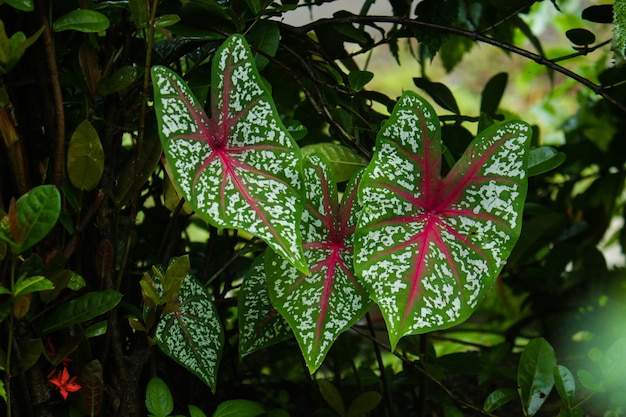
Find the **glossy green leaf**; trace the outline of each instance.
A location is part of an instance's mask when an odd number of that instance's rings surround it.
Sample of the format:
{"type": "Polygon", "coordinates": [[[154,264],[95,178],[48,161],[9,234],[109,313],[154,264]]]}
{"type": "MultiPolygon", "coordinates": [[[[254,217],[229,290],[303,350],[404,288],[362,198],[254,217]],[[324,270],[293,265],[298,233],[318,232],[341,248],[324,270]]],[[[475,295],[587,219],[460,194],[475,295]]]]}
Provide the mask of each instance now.
{"type": "Polygon", "coordinates": [[[307,145],[302,148],[302,155],[308,156],[314,153],[323,155],[330,165],[335,175],[335,180],[339,183],[347,181],[352,178],[357,171],[367,166],[369,161],[352,149],[341,145],[330,142],[321,142],[316,144],[307,145]]]}
{"type": "Polygon", "coordinates": [[[555,383],[554,374],[554,369],[557,365],[554,351],[551,345],[543,338],[535,338],[530,341],[524,349],[521,356],[518,368],[518,381],[520,398],[525,415],[530,416],[535,415],[547,398],[551,391],[555,383]]]}
{"type": "Polygon", "coordinates": [[[363,209],[355,235],[355,270],[381,310],[387,326],[392,348],[403,335],[422,333],[455,325],[468,318],[497,277],[520,234],[522,210],[527,189],[526,169],[531,128],[523,122],[513,121],[492,126],[478,135],[445,178],[441,178],[441,154],[440,123],[432,107],[415,93],[405,92],[377,137],[376,152],[361,181],[359,199],[363,209]]]}
{"type": "Polygon", "coordinates": [[[484,402],[483,407],[484,410],[490,413],[518,397],[518,393],[515,389],[509,388],[499,388],[491,393],[484,402]]]}
{"type": "Polygon", "coordinates": [[[482,92],[480,109],[481,113],[485,113],[492,116],[497,112],[508,81],[508,74],[504,72],[501,72],[490,78],[482,92]]]}
{"type": "Polygon", "coordinates": [[[241,357],[293,337],[293,333],[286,321],[271,304],[267,286],[265,271],[264,255],[262,253],[252,264],[242,284],[238,297],[239,331],[239,353],[241,357]]]}
{"type": "Polygon", "coordinates": [[[566,367],[562,365],[558,365],[558,366],[554,368],[554,373],[555,385],[560,396],[562,400],[569,409],[574,402],[574,398],[576,391],[576,383],[573,375],[570,370],[566,367]]]}
{"type": "Polygon", "coordinates": [[[77,126],[71,137],[67,153],[67,169],[70,180],[75,187],[84,190],[92,190],[99,182],[102,176],[104,169],[104,151],[97,131],[89,121],[87,119],[77,126]]]}
{"type": "Polygon", "coordinates": [[[141,28],[145,27],[148,21],[149,17],[148,3],[143,0],[128,0],[128,4],[130,12],[131,20],[137,28],[141,28]]]}
{"type": "Polygon", "coordinates": [[[565,161],[566,157],[565,153],[557,151],[557,150],[549,146],[541,146],[530,151],[528,165],[528,175],[533,176],[542,174],[558,167],[565,161]]]}
{"type": "Polygon", "coordinates": [[[50,290],[54,289],[53,283],[49,280],[42,276],[33,276],[29,277],[23,277],[19,279],[15,284],[13,291],[13,296],[17,298],[17,297],[25,295],[31,293],[41,291],[50,290]]]}
{"type": "Polygon", "coordinates": [[[269,20],[260,20],[252,27],[248,34],[248,39],[251,45],[263,52],[264,54],[258,52],[254,53],[254,57],[257,69],[260,71],[268,65],[269,59],[264,55],[274,56],[278,50],[280,39],[280,32],[277,23],[269,20]]]}
{"type": "Polygon", "coordinates": [[[169,27],[177,23],[181,20],[180,16],[179,16],[175,14],[166,14],[168,15],[157,16],[159,17],[155,18],[154,25],[155,28],[164,28],[169,27]]]}
{"type": "Polygon", "coordinates": [[[376,408],[382,399],[382,395],[375,391],[367,391],[362,393],[356,398],[352,402],[349,407],[346,416],[349,417],[359,417],[365,415],[370,412],[376,408]]]}
{"type": "Polygon", "coordinates": [[[366,84],[367,84],[373,79],[374,75],[372,72],[368,71],[352,70],[348,75],[348,80],[351,90],[357,92],[362,90],[366,84]]]}
{"type": "Polygon", "coordinates": [[[324,399],[333,410],[341,417],[346,416],[345,406],[342,398],[339,392],[335,386],[329,381],[325,380],[318,380],[317,383],[320,393],[324,399]]]}
{"type": "Polygon", "coordinates": [[[112,289],[96,292],[90,292],[64,303],[60,305],[45,316],[41,331],[45,335],[64,329],[72,325],[79,324],[92,319],[113,309],[122,300],[122,294],[112,289]]]}
{"type": "Polygon", "coordinates": [[[267,252],[265,263],[269,293],[272,304],[287,321],[293,331],[311,374],[321,365],[329,349],[340,334],[365,315],[371,304],[369,296],[355,276],[352,262],[353,256],[353,235],[361,206],[356,199],[358,178],[350,182],[343,195],[342,202],[338,203],[338,193],[331,168],[321,155],[313,154],[306,159],[303,166],[306,198],[306,203],[301,225],[304,251],[311,273],[307,276],[293,267],[288,262],[271,251],[267,252]]]}
{"type": "Polygon", "coordinates": [[[16,9],[24,11],[29,12],[34,10],[34,1],[32,0],[5,0],[6,4],[7,4],[16,9]]]}
{"type": "Polygon", "coordinates": [[[104,31],[109,28],[110,23],[107,17],[103,14],[94,10],[86,9],[76,9],[65,14],[57,19],[53,24],[53,28],[55,32],[59,32],[67,30],[73,30],[86,33],[95,33],[104,31]]]}
{"type": "Polygon", "coordinates": [[[154,377],[149,380],[146,390],[146,395],[145,404],[149,413],[155,417],[168,417],[174,408],[174,402],[169,388],[165,382],[162,379],[154,377]]]}
{"type": "MultiPolygon", "coordinates": [[[[217,311],[206,290],[193,275],[187,274],[180,288],[178,296],[178,311],[172,311],[162,317],[158,324],[156,337],[159,348],[167,355],[197,376],[213,390],[215,389],[217,372],[224,342],[224,332],[217,311]]],[[[163,286],[157,274],[153,277],[161,298],[163,295],[163,286]]],[[[164,274],[162,267],[158,266],[159,273],[164,274]]]]}
{"type": "Polygon", "coordinates": [[[286,258],[301,271],[308,272],[302,251],[299,225],[302,211],[302,204],[299,191],[302,186],[300,175],[301,153],[281,122],[271,98],[254,64],[253,58],[245,39],[239,35],[233,35],[216,51],[212,70],[211,119],[205,114],[202,103],[198,102],[182,79],[169,69],[157,66],[151,70],[155,94],[155,105],[163,147],[177,183],[184,197],[200,216],[216,227],[242,229],[265,240],[271,248],[286,258]]]}
{"type": "Polygon", "coordinates": [[[0,221],[0,238],[8,243],[14,253],[20,254],[42,240],[52,229],[55,225],[59,217],[61,208],[61,199],[58,190],[52,185],[42,185],[34,188],[19,198],[15,204],[15,213],[16,219],[10,221],[11,213],[0,221]]]}
{"type": "Polygon", "coordinates": [[[255,417],[264,413],[265,411],[263,407],[257,403],[252,401],[240,399],[230,400],[220,403],[213,415],[213,417],[255,417]]]}
{"type": "Polygon", "coordinates": [[[455,114],[460,114],[460,110],[452,92],[446,85],[438,82],[433,82],[425,78],[414,78],[413,80],[415,85],[429,94],[436,103],[443,108],[450,111],[455,114]]]}

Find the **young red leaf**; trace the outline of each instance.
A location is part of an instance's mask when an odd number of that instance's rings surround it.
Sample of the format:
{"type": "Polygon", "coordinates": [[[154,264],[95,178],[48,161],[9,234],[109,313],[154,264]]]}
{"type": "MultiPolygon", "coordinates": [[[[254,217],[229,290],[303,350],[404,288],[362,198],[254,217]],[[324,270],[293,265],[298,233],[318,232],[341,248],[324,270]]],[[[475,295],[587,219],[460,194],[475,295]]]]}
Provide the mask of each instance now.
{"type": "Polygon", "coordinates": [[[352,180],[347,186],[340,205],[333,174],[328,164],[321,156],[313,154],[304,162],[304,178],[307,198],[301,226],[305,255],[310,267],[311,275],[307,276],[292,267],[269,250],[266,259],[266,271],[271,303],[288,322],[296,337],[310,371],[314,371],[319,367],[335,339],[343,332],[366,313],[371,303],[368,294],[355,277],[352,264],[353,252],[353,236],[360,207],[357,203],[356,196],[357,179],[352,180]]]}
{"type": "Polygon", "coordinates": [[[360,201],[364,208],[355,236],[355,269],[385,317],[392,347],[404,335],[421,333],[458,324],[469,316],[501,270],[520,233],[522,209],[527,189],[526,169],[531,130],[526,123],[515,121],[493,126],[479,134],[446,177],[441,179],[441,154],[440,123],[432,107],[415,93],[406,92],[400,99],[378,136],[375,156],[364,173],[359,192],[360,201]]]}
{"type": "Polygon", "coordinates": [[[242,229],[262,238],[277,252],[302,272],[308,272],[300,243],[299,224],[303,207],[300,196],[301,180],[300,176],[301,153],[281,121],[270,96],[254,64],[254,59],[244,38],[239,35],[231,35],[217,51],[213,60],[212,74],[211,119],[206,115],[202,106],[182,79],[168,68],[157,66],[152,69],[155,97],[155,106],[162,144],[176,181],[184,197],[198,214],[217,227],[242,229]]]}

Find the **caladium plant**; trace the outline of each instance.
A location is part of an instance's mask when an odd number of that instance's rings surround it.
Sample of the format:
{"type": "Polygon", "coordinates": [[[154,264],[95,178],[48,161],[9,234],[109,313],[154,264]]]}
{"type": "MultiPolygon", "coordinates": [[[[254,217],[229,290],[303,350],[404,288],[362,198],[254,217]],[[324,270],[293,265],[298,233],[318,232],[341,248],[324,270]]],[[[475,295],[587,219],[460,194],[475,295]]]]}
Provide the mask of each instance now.
{"type": "Polygon", "coordinates": [[[216,227],[241,229],[260,237],[272,248],[303,273],[308,270],[303,256],[299,226],[302,210],[301,191],[301,152],[279,118],[274,103],[255,66],[254,59],[244,38],[240,35],[231,35],[215,53],[212,66],[212,83],[209,118],[185,82],[174,72],[162,66],[155,66],[152,70],[156,112],[162,145],[173,172],[174,178],[184,197],[199,215],[216,227]]]}
{"type": "Polygon", "coordinates": [[[376,152],[360,183],[359,198],[364,208],[359,220],[355,236],[355,271],[381,309],[387,325],[392,349],[403,335],[420,333],[452,326],[466,319],[475,309],[478,302],[500,272],[520,233],[522,212],[527,188],[526,170],[531,130],[524,122],[512,121],[492,126],[478,135],[445,178],[441,178],[441,154],[440,123],[433,108],[415,93],[405,92],[377,136],[376,152]]]}
{"type": "Polygon", "coordinates": [[[312,273],[308,276],[289,265],[283,258],[270,251],[266,252],[265,269],[270,297],[272,304],[288,322],[295,335],[310,371],[314,372],[321,364],[328,351],[339,334],[363,317],[372,303],[366,291],[354,275],[353,264],[353,236],[360,207],[356,199],[356,193],[359,175],[349,183],[339,204],[337,188],[331,168],[320,155],[312,154],[304,162],[304,175],[306,202],[301,225],[304,252],[312,273]]]}

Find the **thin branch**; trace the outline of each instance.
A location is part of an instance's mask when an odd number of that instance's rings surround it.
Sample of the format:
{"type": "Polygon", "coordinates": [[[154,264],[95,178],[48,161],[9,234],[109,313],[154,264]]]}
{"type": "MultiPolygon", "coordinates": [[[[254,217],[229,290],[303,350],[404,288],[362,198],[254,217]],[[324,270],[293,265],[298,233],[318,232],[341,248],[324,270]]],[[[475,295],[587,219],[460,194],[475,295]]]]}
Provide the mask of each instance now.
{"type": "Polygon", "coordinates": [[[576,73],[559,65],[551,60],[519,47],[499,41],[484,35],[479,32],[470,31],[453,27],[393,16],[362,16],[352,15],[339,18],[326,18],[298,27],[292,29],[304,36],[309,32],[318,28],[331,25],[350,23],[392,23],[405,26],[425,28],[468,38],[478,42],[489,44],[524,57],[564,75],[576,81],[585,86],[617,107],[626,114],[626,105],[614,97],[607,93],[605,87],[598,85],[576,73]]]}
{"type": "Polygon", "coordinates": [[[41,23],[44,26],[43,35],[44,48],[49,72],[54,106],[56,118],[56,129],[54,137],[54,150],[52,158],[53,162],[51,179],[51,183],[60,190],[63,177],[65,156],[65,120],[62,93],[57,65],[54,41],[48,19],[44,10],[45,6],[45,1],[41,1],[38,8],[38,12],[41,23]]]}

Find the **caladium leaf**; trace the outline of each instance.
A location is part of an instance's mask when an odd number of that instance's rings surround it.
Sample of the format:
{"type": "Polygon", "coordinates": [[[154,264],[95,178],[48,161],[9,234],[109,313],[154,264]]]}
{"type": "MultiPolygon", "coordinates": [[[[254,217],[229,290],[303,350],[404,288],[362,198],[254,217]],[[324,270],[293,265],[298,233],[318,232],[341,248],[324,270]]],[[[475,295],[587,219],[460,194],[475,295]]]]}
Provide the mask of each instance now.
{"type": "Polygon", "coordinates": [[[531,130],[525,123],[514,121],[492,126],[479,134],[445,178],[441,178],[441,155],[440,124],[432,107],[416,94],[408,92],[403,94],[378,136],[376,152],[361,181],[359,195],[363,209],[355,236],[355,270],[380,308],[387,324],[392,348],[403,335],[420,333],[452,326],[466,319],[476,307],[483,294],[500,272],[520,233],[522,209],[527,189],[526,169],[531,130]]]}
{"type": "MultiPolygon", "coordinates": [[[[187,274],[181,285],[178,295],[178,311],[172,311],[162,317],[158,324],[156,335],[157,344],[163,352],[197,376],[211,388],[215,390],[218,367],[224,342],[224,333],[217,311],[206,290],[192,274],[187,274]]],[[[153,278],[161,297],[163,296],[163,286],[159,279],[158,274],[154,274],[153,278]]],[[[156,267],[162,275],[166,275],[164,270],[160,265],[156,267]]]]}
{"type": "Polygon", "coordinates": [[[295,335],[310,371],[315,371],[321,364],[336,337],[366,313],[371,303],[366,291],[353,275],[353,236],[360,207],[356,199],[358,176],[348,184],[340,205],[334,176],[327,162],[319,155],[313,154],[304,163],[305,190],[307,199],[301,225],[305,255],[310,266],[311,276],[306,276],[271,251],[266,252],[266,271],[271,303],[286,319],[295,335]]]}
{"type": "Polygon", "coordinates": [[[244,38],[239,35],[231,35],[214,55],[212,70],[211,119],[206,115],[200,103],[182,79],[168,68],[157,66],[152,69],[156,111],[162,144],[176,181],[184,197],[200,216],[216,227],[242,229],[262,238],[278,253],[303,272],[308,272],[302,251],[299,224],[302,210],[300,169],[301,165],[301,152],[281,121],[271,98],[254,64],[254,59],[244,38]]]}
{"type": "Polygon", "coordinates": [[[240,289],[238,297],[239,329],[239,353],[241,357],[293,337],[290,327],[286,321],[271,304],[265,272],[264,253],[255,259],[240,289]]]}

